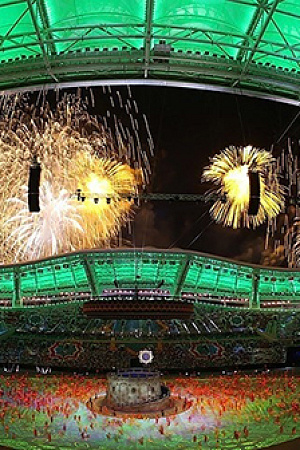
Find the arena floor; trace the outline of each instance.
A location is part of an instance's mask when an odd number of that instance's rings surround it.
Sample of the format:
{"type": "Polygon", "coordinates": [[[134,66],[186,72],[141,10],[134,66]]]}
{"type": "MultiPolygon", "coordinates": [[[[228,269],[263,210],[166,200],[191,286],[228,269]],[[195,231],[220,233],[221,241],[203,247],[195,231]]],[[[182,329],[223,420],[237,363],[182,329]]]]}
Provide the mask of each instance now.
{"type": "MultiPolygon", "coordinates": [[[[49,375],[17,374],[0,376],[0,445],[18,449],[120,449],[163,449],[258,449],[293,440],[300,436],[300,372],[278,371],[266,374],[239,374],[224,376],[191,377],[179,376],[168,377],[163,379],[170,387],[173,396],[187,408],[179,414],[165,417],[148,418],[124,416],[120,417],[112,417],[105,414],[105,410],[100,414],[93,413],[86,405],[91,396],[105,392],[106,386],[105,378],[94,376],[75,376],[68,374],[49,375]]],[[[288,443],[290,449],[298,440],[288,443]]]]}

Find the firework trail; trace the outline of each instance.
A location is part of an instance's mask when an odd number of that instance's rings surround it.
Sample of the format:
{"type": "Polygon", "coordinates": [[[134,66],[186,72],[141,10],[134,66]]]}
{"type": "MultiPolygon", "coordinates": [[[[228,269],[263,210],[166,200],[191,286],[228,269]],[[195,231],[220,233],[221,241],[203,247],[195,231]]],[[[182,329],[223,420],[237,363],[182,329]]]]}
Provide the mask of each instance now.
{"type": "Polygon", "coordinates": [[[288,137],[284,142],[283,148],[281,145],[274,149],[277,156],[277,171],[285,187],[287,194],[284,207],[280,214],[269,222],[266,229],[265,244],[265,254],[264,263],[275,265],[288,265],[288,267],[300,267],[300,210],[299,203],[300,183],[299,152],[299,140],[288,137]]]}
{"type": "MultiPolygon", "coordinates": [[[[0,119],[0,171],[2,179],[0,194],[1,207],[0,228],[2,243],[2,262],[8,263],[33,259],[71,251],[112,245],[120,230],[132,217],[132,202],[125,198],[123,194],[136,194],[141,186],[146,184],[150,173],[150,165],[147,155],[154,150],[148,146],[148,153],[135,138],[137,130],[126,127],[115,116],[113,129],[109,124],[109,111],[106,118],[89,115],[87,102],[78,95],[63,95],[54,110],[44,98],[33,105],[26,96],[8,96],[2,100],[2,115],[0,119]],[[33,157],[36,156],[42,167],[40,190],[41,213],[37,214],[28,213],[27,190],[29,168],[33,157]],[[77,189],[81,189],[85,196],[85,201],[79,201],[74,194],[77,189]],[[112,197],[108,205],[106,200],[107,196],[112,197]]],[[[138,126],[138,119],[134,120],[133,125],[138,126]]],[[[121,100],[122,106],[126,102],[121,100]]]]}

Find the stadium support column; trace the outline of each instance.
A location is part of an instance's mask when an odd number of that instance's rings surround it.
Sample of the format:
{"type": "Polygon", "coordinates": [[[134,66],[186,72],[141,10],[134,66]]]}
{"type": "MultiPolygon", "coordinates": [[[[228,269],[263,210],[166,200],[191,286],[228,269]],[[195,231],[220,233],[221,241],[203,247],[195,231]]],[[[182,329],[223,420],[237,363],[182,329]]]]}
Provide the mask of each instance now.
{"type": "Polygon", "coordinates": [[[260,273],[258,269],[254,269],[252,275],[252,291],[250,299],[250,308],[259,309],[260,307],[259,288],[259,283],[260,273]]]}
{"type": "Polygon", "coordinates": [[[12,308],[14,308],[22,306],[21,297],[20,275],[19,268],[15,267],[13,271],[13,291],[12,304],[12,308]]]}
{"type": "Polygon", "coordinates": [[[91,292],[93,296],[97,296],[101,295],[100,291],[98,286],[97,279],[94,268],[90,263],[88,259],[87,258],[83,258],[83,263],[85,270],[87,278],[89,282],[91,288],[91,292]]]}
{"type": "Polygon", "coordinates": [[[150,58],[151,47],[152,35],[153,17],[154,5],[154,0],[146,0],[146,30],[144,44],[145,52],[144,65],[145,63],[144,72],[144,78],[148,78],[149,74],[150,58]]]}
{"type": "Polygon", "coordinates": [[[182,287],[183,287],[189,267],[190,261],[190,257],[187,257],[183,263],[178,275],[174,293],[174,297],[176,298],[181,296],[182,287]]]}

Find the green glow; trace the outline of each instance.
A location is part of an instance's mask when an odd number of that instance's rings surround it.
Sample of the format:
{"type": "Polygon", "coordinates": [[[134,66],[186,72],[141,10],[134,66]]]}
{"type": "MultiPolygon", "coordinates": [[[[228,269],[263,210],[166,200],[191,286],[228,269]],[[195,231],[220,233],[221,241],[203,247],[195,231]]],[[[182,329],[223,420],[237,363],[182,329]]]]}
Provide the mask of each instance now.
{"type": "Polygon", "coordinates": [[[159,286],[163,289],[169,290],[172,295],[178,295],[182,292],[207,293],[223,296],[231,296],[237,298],[252,298],[254,268],[259,275],[258,284],[258,293],[260,301],[287,301],[296,306],[300,303],[300,274],[298,270],[280,269],[273,269],[237,263],[229,260],[215,258],[205,255],[189,252],[150,251],[132,250],[126,250],[90,251],[56,257],[27,264],[21,264],[13,266],[3,266],[0,270],[0,299],[12,300],[18,284],[19,279],[20,291],[20,297],[27,297],[66,292],[101,292],[105,289],[124,288],[155,289],[159,286]],[[87,261],[93,275],[93,281],[88,273],[85,261],[87,261]],[[93,282],[97,286],[90,286],[93,282]]]}
{"type": "Polygon", "coordinates": [[[14,288],[13,273],[14,272],[5,270],[0,272],[0,299],[12,299],[14,288]]]}
{"type": "Polygon", "coordinates": [[[26,3],[19,3],[15,4],[12,0],[11,2],[5,2],[5,6],[0,6],[1,19],[0,24],[0,36],[8,36],[1,45],[2,54],[0,59],[6,59],[19,57],[21,53],[26,56],[33,55],[37,56],[40,52],[40,49],[36,42],[35,30],[26,3]]]}
{"type": "Polygon", "coordinates": [[[138,48],[143,45],[143,41],[135,29],[131,24],[142,24],[145,12],[145,5],[137,0],[122,1],[118,0],[105,1],[103,0],[67,0],[62,3],[54,0],[46,2],[49,20],[51,25],[54,29],[60,29],[55,34],[58,39],[56,47],[57,51],[61,52],[70,49],[74,50],[82,48],[120,48],[127,45],[134,48],[138,48]],[[89,39],[83,41],[77,39],[78,35],[78,28],[85,29],[88,34],[89,39]],[[119,27],[110,28],[109,34],[105,28],[116,24],[120,24],[119,27]],[[89,31],[90,26],[100,25],[95,30],[89,31]],[[124,42],[114,36],[120,35],[124,35],[124,42]],[[127,38],[131,34],[133,38],[127,38]]]}
{"type": "MultiPolygon", "coordinates": [[[[154,23],[185,28],[191,28],[194,30],[190,37],[188,32],[183,32],[179,34],[179,40],[177,37],[179,31],[175,29],[170,31],[171,37],[169,41],[175,49],[198,51],[207,51],[219,55],[236,56],[238,46],[243,38],[254,11],[255,7],[244,6],[223,0],[210,0],[202,1],[180,0],[170,1],[160,0],[156,2],[155,19],[154,23]]],[[[162,33],[158,28],[158,33],[162,33]]]]}
{"type": "Polygon", "coordinates": [[[300,59],[299,31],[300,5],[298,0],[266,2],[262,4],[256,0],[239,1],[217,0],[110,0],[67,0],[63,2],[57,0],[23,1],[8,0],[0,3],[1,69],[0,86],[4,88],[53,82],[73,82],[79,78],[83,80],[99,78],[144,78],[152,74],[154,78],[188,80],[199,83],[206,82],[229,87],[234,86],[276,94],[289,98],[298,98],[298,75],[289,71],[298,72],[300,59]],[[154,46],[163,41],[173,49],[169,58],[164,58],[154,46]]]}

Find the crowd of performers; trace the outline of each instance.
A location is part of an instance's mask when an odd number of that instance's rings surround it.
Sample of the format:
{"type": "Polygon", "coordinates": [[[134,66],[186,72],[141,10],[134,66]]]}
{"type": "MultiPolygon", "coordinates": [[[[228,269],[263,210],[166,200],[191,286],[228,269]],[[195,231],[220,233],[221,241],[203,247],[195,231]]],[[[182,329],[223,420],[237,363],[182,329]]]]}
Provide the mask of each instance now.
{"type": "Polygon", "coordinates": [[[129,415],[109,414],[104,407],[100,414],[92,411],[87,406],[91,398],[106,394],[106,377],[63,374],[4,374],[0,376],[0,444],[13,445],[17,442],[30,442],[32,447],[44,448],[66,448],[75,444],[79,448],[100,448],[117,448],[120,443],[130,448],[144,447],[149,448],[233,448],[233,442],[247,444],[247,449],[258,444],[262,446],[291,439],[300,435],[300,375],[284,372],[247,375],[241,373],[201,378],[196,376],[185,376],[169,377],[162,380],[169,386],[172,396],[180,403],[179,413],[168,416],[163,412],[151,418],[144,418],[142,414],[129,415]]]}

